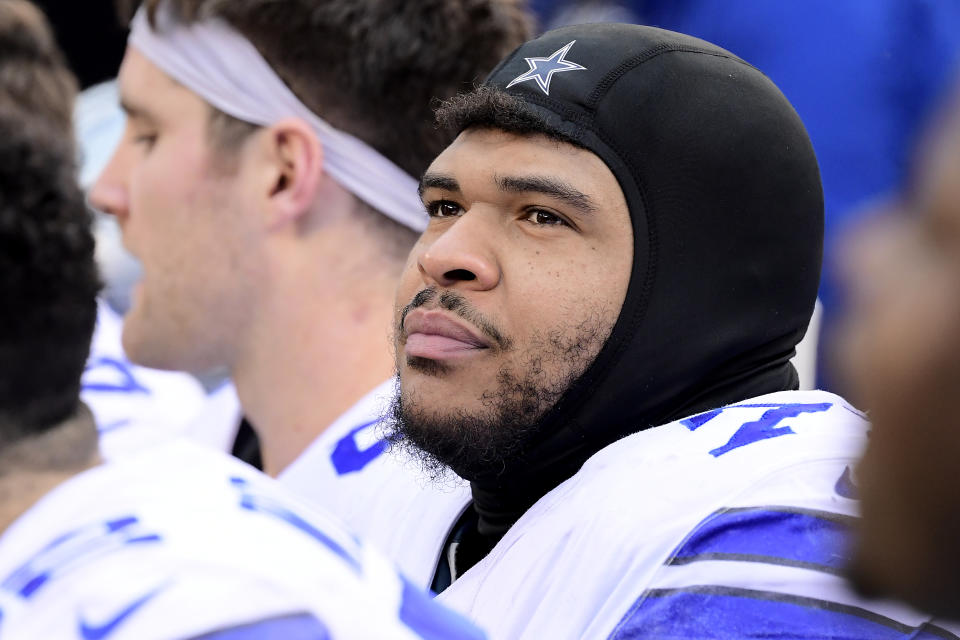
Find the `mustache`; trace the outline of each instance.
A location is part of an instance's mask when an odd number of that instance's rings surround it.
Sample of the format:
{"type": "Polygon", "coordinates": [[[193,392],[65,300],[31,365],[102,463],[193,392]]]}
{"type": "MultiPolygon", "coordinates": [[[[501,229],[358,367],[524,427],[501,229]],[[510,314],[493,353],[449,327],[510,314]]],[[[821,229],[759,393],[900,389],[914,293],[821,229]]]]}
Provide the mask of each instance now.
{"type": "Polygon", "coordinates": [[[457,292],[449,291],[440,292],[434,287],[429,287],[418,292],[402,310],[398,327],[397,326],[398,335],[405,336],[404,326],[405,320],[409,312],[415,309],[429,305],[445,309],[465,320],[478,329],[502,350],[508,350],[512,345],[512,340],[503,334],[494,323],[470,305],[466,298],[457,292]]]}

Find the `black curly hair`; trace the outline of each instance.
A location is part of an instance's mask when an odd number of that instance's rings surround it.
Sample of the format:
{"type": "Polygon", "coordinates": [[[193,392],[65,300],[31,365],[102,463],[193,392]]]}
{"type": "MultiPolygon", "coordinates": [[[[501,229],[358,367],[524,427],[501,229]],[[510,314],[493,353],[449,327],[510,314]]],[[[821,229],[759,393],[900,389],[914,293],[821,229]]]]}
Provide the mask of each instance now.
{"type": "Polygon", "coordinates": [[[0,106],[0,446],[53,427],[77,410],[81,380],[96,319],[96,296],[101,285],[95,263],[91,219],[75,177],[72,143],[45,119],[5,106],[0,106]]]}

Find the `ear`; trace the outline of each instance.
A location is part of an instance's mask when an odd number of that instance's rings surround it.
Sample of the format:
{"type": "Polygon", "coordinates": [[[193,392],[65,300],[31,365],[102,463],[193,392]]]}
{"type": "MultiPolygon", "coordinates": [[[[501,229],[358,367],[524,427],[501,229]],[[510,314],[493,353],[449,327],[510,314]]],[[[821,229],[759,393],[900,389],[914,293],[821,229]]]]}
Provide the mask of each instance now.
{"type": "Polygon", "coordinates": [[[318,193],[321,181],[323,164],[323,150],[315,132],[305,121],[297,118],[286,118],[265,129],[261,141],[265,145],[264,152],[266,179],[262,184],[268,228],[276,228],[296,220],[309,211],[318,193]]]}

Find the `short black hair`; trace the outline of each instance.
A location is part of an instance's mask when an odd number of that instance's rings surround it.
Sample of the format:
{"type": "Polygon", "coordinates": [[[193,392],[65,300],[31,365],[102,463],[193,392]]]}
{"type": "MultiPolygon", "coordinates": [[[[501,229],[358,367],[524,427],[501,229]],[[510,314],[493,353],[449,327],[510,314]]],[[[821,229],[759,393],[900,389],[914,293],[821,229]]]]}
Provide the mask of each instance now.
{"type": "Polygon", "coordinates": [[[457,95],[441,103],[435,113],[437,125],[452,137],[469,128],[496,129],[519,135],[542,135],[557,141],[583,148],[581,143],[550,126],[542,116],[529,106],[527,102],[496,87],[484,85],[476,88],[469,92],[457,95]]]}
{"type": "Polygon", "coordinates": [[[0,444],[7,444],[57,425],[78,410],[80,384],[95,324],[100,281],[94,259],[94,241],[91,229],[91,216],[76,180],[72,144],[60,131],[52,129],[45,118],[30,115],[4,105],[0,109],[0,444]]]}

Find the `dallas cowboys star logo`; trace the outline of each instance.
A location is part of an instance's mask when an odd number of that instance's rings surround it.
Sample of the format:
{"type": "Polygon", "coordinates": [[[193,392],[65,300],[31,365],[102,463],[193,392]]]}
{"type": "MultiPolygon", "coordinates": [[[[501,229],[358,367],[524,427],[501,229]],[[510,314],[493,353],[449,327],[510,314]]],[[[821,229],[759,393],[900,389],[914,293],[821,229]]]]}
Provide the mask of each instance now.
{"type": "Polygon", "coordinates": [[[534,80],[543,92],[548,96],[551,81],[554,73],[579,70],[585,70],[587,68],[564,58],[576,41],[575,39],[548,57],[542,57],[524,58],[530,67],[530,69],[511,81],[507,86],[507,89],[519,83],[534,80]]]}

